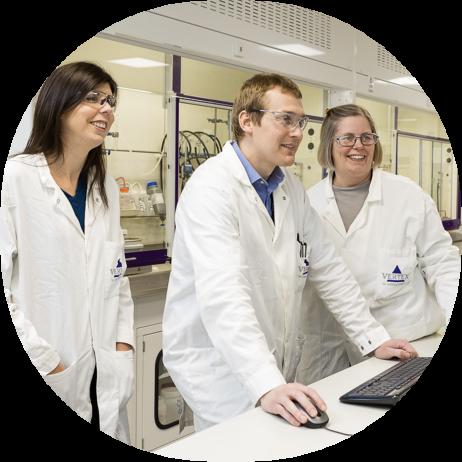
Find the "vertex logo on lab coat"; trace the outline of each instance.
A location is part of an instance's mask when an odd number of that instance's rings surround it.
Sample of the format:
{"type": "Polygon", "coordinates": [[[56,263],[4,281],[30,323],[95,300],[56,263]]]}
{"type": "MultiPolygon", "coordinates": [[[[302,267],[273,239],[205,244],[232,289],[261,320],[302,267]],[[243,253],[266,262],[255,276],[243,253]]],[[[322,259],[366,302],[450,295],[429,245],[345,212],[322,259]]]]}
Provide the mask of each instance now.
{"type": "Polygon", "coordinates": [[[407,281],[409,276],[406,274],[402,273],[398,265],[397,265],[393,271],[392,273],[382,273],[382,276],[384,280],[384,283],[389,284],[401,284],[407,281]]]}
{"type": "Polygon", "coordinates": [[[111,274],[113,278],[114,279],[115,279],[121,276],[123,270],[121,262],[119,258],[116,267],[117,268],[111,268],[111,274]]]}

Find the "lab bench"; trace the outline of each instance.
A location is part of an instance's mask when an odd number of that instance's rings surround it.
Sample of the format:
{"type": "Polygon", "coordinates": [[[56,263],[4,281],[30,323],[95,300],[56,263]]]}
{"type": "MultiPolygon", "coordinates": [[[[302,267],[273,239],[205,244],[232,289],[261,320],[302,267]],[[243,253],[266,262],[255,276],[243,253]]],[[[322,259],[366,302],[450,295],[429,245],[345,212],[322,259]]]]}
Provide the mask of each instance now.
{"type": "MultiPolygon", "coordinates": [[[[349,437],[332,432],[324,428],[316,429],[292,426],[281,418],[265,412],[260,408],[256,408],[208,429],[183,438],[154,451],[155,454],[177,459],[192,460],[206,460],[210,462],[245,462],[259,460],[273,460],[290,458],[316,451],[341,442],[349,437]]],[[[339,401],[339,396],[393,365],[391,361],[372,358],[326,378],[311,385],[323,398],[328,406],[327,411],[329,418],[328,428],[348,434],[358,433],[384,415],[389,408],[374,406],[344,404],[339,401]]],[[[432,356],[437,350],[443,335],[439,333],[411,343],[421,356],[432,356]]],[[[395,443],[408,434],[408,427],[412,426],[412,420],[397,428],[395,443]]],[[[423,404],[429,408],[438,405],[436,401],[430,402],[423,404]]]]}

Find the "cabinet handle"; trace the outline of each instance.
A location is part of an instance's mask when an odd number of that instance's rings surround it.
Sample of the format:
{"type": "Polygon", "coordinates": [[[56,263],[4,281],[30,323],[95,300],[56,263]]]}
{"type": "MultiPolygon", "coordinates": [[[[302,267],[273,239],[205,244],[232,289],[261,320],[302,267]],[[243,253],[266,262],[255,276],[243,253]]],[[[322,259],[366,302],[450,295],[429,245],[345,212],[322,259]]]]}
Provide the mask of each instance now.
{"type": "Polygon", "coordinates": [[[137,257],[129,257],[124,260],[129,261],[137,260],[137,257]]]}

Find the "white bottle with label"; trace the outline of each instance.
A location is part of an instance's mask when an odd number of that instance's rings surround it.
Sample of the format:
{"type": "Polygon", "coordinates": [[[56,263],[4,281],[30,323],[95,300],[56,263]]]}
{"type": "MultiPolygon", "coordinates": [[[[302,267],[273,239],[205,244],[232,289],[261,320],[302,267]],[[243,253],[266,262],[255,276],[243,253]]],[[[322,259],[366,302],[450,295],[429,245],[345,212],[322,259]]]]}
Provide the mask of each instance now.
{"type": "Polygon", "coordinates": [[[166,210],[165,204],[162,192],[158,185],[156,181],[151,181],[147,183],[146,187],[148,198],[149,203],[150,201],[150,210],[152,208],[152,213],[148,213],[150,214],[157,215],[163,221],[165,220],[166,210]]]}

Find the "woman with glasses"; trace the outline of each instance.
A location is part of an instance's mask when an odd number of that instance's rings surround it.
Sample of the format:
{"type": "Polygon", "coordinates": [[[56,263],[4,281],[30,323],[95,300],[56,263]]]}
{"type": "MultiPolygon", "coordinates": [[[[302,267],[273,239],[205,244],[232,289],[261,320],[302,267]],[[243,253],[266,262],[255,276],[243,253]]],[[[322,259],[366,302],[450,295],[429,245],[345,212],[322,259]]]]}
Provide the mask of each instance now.
{"type": "MultiPolygon", "coordinates": [[[[402,338],[411,341],[435,332],[445,325],[448,320],[456,298],[460,269],[460,256],[449,235],[444,229],[437,209],[432,199],[416,184],[404,177],[388,173],[379,169],[382,158],[382,150],[374,122],[368,111],[356,105],[350,104],[329,109],[322,125],[318,157],[319,164],[328,171],[328,176],[307,191],[310,202],[322,218],[326,232],[330,237],[360,286],[363,294],[369,302],[371,313],[387,330],[391,337],[402,338]]],[[[306,325],[309,330],[297,376],[302,383],[311,383],[360,361],[361,357],[350,346],[341,328],[311,286],[307,284],[304,295],[306,325]]]]}
{"type": "Polygon", "coordinates": [[[133,376],[133,306],[128,281],[123,275],[126,267],[120,221],[118,186],[106,173],[103,142],[114,120],[117,86],[111,76],[98,66],[83,61],[60,66],[47,79],[40,90],[35,107],[32,132],[24,152],[7,159],[2,185],[0,227],[1,266],[5,292],[12,319],[23,346],[33,364],[58,396],[82,418],[95,424],[107,434],[129,443],[126,404],[132,392],[133,376]]]}

